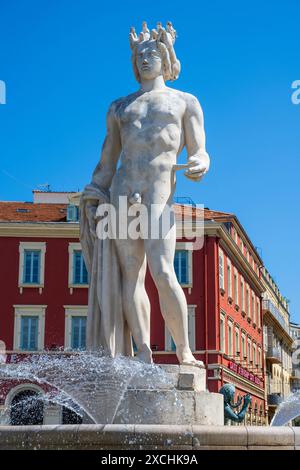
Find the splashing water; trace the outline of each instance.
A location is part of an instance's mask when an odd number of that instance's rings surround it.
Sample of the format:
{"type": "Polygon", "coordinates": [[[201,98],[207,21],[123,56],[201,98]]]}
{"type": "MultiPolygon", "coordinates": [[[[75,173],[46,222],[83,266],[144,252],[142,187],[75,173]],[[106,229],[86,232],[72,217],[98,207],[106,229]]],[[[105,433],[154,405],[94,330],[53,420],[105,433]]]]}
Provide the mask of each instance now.
{"type": "Polygon", "coordinates": [[[300,389],[292,394],[283,402],[279,406],[276,413],[271,422],[271,426],[281,426],[285,425],[290,421],[300,416],[300,389]]]}
{"type": "MultiPolygon", "coordinates": [[[[74,411],[81,416],[85,413],[90,421],[97,423],[113,423],[116,417],[123,398],[132,381],[138,380],[145,389],[170,388],[170,379],[162,368],[157,365],[142,363],[131,358],[119,356],[113,359],[100,353],[81,352],[67,356],[63,351],[61,354],[42,354],[29,356],[18,364],[0,364],[0,381],[15,381],[36,383],[46,388],[46,392],[41,398],[46,402],[59,404],[74,411]]],[[[176,403],[176,392],[174,396],[176,403]]]]}

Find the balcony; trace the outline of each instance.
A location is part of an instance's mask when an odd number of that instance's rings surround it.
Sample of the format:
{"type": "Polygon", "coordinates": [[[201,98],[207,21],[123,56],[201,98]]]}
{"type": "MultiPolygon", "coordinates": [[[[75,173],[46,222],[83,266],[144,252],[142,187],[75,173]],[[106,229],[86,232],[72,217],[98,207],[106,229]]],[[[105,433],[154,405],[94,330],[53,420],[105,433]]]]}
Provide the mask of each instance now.
{"type": "Polygon", "coordinates": [[[300,380],[300,368],[296,368],[298,369],[293,369],[291,373],[291,380],[300,380]]]}
{"type": "Polygon", "coordinates": [[[289,334],[289,325],[287,325],[284,319],[279,310],[274,304],[272,301],[268,300],[263,300],[262,302],[263,310],[268,311],[272,314],[274,318],[278,321],[284,330],[289,334]]]}
{"type": "Polygon", "coordinates": [[[270,393],[272,394],[268,394],[267,399],[268,405],[271,407],[275,407],[279,406],[282,401],[282,396],[279,396],[281,395],[274,393],[270,393]]]}
{"type": "Polygon", "coordinates": [[[281,357],[281,353],[279,349],[274,347],[268,347],[267,351],[266,352],[266,360],[270,362],[268,363],[274,364],[278,364],[282,362],[281,357]]]}

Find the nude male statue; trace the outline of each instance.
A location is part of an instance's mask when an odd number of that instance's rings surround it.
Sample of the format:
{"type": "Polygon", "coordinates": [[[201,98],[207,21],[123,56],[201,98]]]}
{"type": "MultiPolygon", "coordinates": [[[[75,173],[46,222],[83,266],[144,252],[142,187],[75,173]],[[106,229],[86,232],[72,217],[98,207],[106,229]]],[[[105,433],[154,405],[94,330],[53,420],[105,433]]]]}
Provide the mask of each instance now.
{"type": "MultiPolygon", "coordinates": [[[[127,196],[129,205],[139,201],[150,209],[151,204],[171,206],[176,182],[174,170],[178,156],[185,145],[188,156],[188,161],[185,176],[193,181],[199,181],[209,169],[209,157],[205,149],[205,137],[202,111],[198,100],[192,95],[167,87],[164,81],[177,78],[180,68],[173,46],[175,39],[171,22],[166,31],[159,23],[158,30],[152,30],[151,36],[145,25],[138,38],[133,27],[130,36],[134,73],[141,87],[138,91],[128,96],[114,101],[109,108],[107,116],[107,133],[102,150],[101,158],[93,174],[91,185],[110,194],[110,202],[118,209],[119,196],[127,196]]],[[[173,264],[176,244],[176,229],[173,223],[169,239],[118,239],[114,240],[122,274],[122,300],[125,317],[137,347],[137,358],[149,363],[153,361],[150,345],[150,303],[144,287],[147,263],[158,291],[161,311],[167,327],[176,345],[176,354],[180,364],[203,365],[194,358],[189,346],[187,304],[184,293],[177,279],[173,264]]],[[[86,215],[91,233],[95,234],[95,216],[97,204],[91,200],[85,207],[86,215]]]]}

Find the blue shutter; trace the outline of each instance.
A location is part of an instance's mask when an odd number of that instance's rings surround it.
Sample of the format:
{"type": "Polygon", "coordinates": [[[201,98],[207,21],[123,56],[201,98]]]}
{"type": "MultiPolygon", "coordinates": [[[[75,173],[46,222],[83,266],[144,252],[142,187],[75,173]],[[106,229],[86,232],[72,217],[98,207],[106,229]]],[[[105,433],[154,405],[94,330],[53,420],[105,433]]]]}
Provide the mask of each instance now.
{"type": "Polygon", "coordinates": [[[81,254],[82,266],[82,283],[84,284],[88,284],[88,274],[84,260],[83,256],[81,254]]]}
{"type": "Polygon", "coordinates": [[[80,261],[81,256],[81,252],[79,251],[74,251],[73,268],[73,283],[76,284],[80,284],[80,275],[81,267],[80,269],[81,259],[80,261]]]}
{"type": "Polygon", "coordinates": [[[40,282],[40,251],[36,251],[32,252],[32,283],[39,284],[40,282]]]}
{"type": "Polygon", "coordinates": [[[71,348],[74,349],[85,349],[86,345],[86,318],[85,316],[83,317],[72,317],[71,343],[71,348]]]}
{"type": "Polygon", "coordinates": [[[21,319],[21,335],[20,348],[23,350],[33,351],[38,349],[38,322],[39,320],[37,316],[22,316],[21,319]]]}
{"type": "Polygon", "coordinates": [[[174,263],[174,267],[177,278],[179,283],[184,284],[188,284],[189,280],[188,271],[188,251],[186,250],[178,250],[175,252],[174,263]]]}
{"type": "Polygon", "coordinates": [[[40,266],[41,254],[40,250],[24,250],[24,266],[23,281],[24,283],[33,284],[39,284],[40,282],[40,266]]]}
{"type": "Polygon", "coordinates": [[[73,283],[76,284],[88,284],[88,275],[87,271],[82,254],[82,252],[78,250],[75,250],[73,256],[74,256],[73,261],[73,283]]]}

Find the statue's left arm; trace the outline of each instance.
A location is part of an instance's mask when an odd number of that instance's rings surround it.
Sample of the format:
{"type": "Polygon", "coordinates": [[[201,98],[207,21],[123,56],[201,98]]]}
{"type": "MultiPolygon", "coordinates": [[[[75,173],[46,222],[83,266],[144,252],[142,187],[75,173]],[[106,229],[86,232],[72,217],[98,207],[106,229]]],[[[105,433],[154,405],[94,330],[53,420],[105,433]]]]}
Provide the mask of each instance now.
{"type": "Polygon", "coordinates": [[[185,145],[187,150],[189,167],[185,172],[185,176],[195,181],[199,181],[208,170],[210,163],[210,159],[205,147],[205,136],[203,112],[197,98],[189,94],[185,94],[186,100],[186,108],[183,121],[185,140],[185,145]]]}

